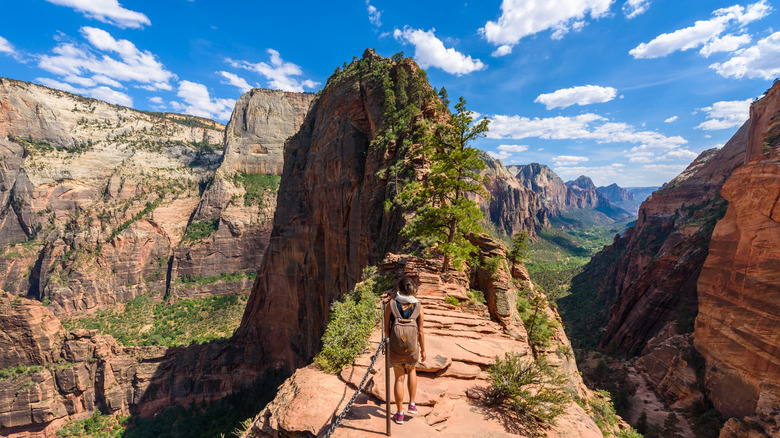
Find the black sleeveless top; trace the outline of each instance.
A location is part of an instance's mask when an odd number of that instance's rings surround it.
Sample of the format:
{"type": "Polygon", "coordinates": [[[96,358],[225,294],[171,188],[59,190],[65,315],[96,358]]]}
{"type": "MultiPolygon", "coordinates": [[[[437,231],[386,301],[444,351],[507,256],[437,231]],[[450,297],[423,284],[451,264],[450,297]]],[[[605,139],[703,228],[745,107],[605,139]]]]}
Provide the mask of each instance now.
{"type": "MultiPolygon", "coordinates": [[[[394,299],[394,302],[402,318],[406,319],[410,318],[413,313],[415,309],[415,306],[419,305],[419,303],[415,303],[407,309],[404,309],[402,303],[394,299]]],[[[391,326],[395,322],[395,318],[394,314],[390,311],[390,320],[391,326]]]]}

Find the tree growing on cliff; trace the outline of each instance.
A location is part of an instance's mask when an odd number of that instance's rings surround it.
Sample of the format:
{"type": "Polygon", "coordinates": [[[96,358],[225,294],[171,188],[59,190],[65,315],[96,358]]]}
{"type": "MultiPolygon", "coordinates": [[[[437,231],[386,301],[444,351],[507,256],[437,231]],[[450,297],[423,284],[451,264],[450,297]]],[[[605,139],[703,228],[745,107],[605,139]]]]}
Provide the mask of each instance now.
{"type": "Polygon", "coordinates": [[[481,226],[482,214],[476,202],[468,198],[469,194],[488,197],[480,171],[485,168],[485,163],[479,156],[479,151],[469,146],[469,142],[484,136],[488,129],[489,120],[485,119],[474,125],[472,112],[466,109],[466,101],[461,97],[455,106],[456,112],[450,116],[448,122],[438,124],[419,149],[420,158],[429,165],[430,170],[421,181],[409,182],[399,194],[399,201],[409,207],[416,209],[416,215],[403,230],[404,235],[428,248],[437,250],[444,254],[443,271],[447,270],[451,262],[457,267],[477,249],[465,237],[470,233],[485,232],[481,226]]]}

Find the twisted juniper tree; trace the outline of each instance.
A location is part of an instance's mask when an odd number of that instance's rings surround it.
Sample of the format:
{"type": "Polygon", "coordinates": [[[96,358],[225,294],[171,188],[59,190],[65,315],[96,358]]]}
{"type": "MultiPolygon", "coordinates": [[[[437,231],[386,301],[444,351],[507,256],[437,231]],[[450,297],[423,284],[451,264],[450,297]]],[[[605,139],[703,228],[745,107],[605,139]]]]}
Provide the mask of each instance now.
{"type": "Polygon", "coordinates": [[[469,146],[469,142],[486,135],[489,121],[485,119],[473,125],[473,113],[466,109],[466,101],[461,97],[455,106],[456,112],[448,117],[447,121],[437,125],[423,143],[418,152],[431,169],[421,180],[408,183],[399,195],[399,200],[416,209],[416,215],[403,230],[404,235],[428,248],[437,250],[444,254],[443,271],[447,270],[451,262],[457,267],[477,249],[465,238],[470,233],[485,232],[480,224],[483,218],[477,203],[466,196],[470,194],[488,197],[480,172],[486,166],[477,149],[469,146]]]}

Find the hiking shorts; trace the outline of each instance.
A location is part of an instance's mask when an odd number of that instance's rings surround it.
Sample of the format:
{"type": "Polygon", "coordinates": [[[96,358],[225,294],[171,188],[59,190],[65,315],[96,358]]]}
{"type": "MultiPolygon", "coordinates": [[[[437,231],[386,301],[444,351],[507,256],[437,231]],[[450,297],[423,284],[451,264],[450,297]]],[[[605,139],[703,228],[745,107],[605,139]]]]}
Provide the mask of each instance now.
{"type": "Polygon", "coordinates": [[[420,362],[408,363],[398,362],[400,363],[391,363],[391,367],[395,369],[398,368],[408,372],[416,369],[416,367],[419,363],[420,362]]]}

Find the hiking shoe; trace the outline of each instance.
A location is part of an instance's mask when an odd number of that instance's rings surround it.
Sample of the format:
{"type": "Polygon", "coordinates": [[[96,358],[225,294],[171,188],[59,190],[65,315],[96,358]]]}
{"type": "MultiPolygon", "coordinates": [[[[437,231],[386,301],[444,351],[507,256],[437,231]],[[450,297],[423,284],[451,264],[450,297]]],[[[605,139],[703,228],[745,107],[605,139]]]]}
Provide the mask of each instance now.
{"type": "Polygon", "coordinates": [[[392,418],[395,423],[398,424],[403,424],[404,419],[404,415],[399,412],[397,412],[392,418]]]}
{"type": "Polygon", "coordinates": [[[416,405],[409,405],[408,408],[408,412],[409,416],[413,416],[417,414],[418,412],[416,405]]]}

